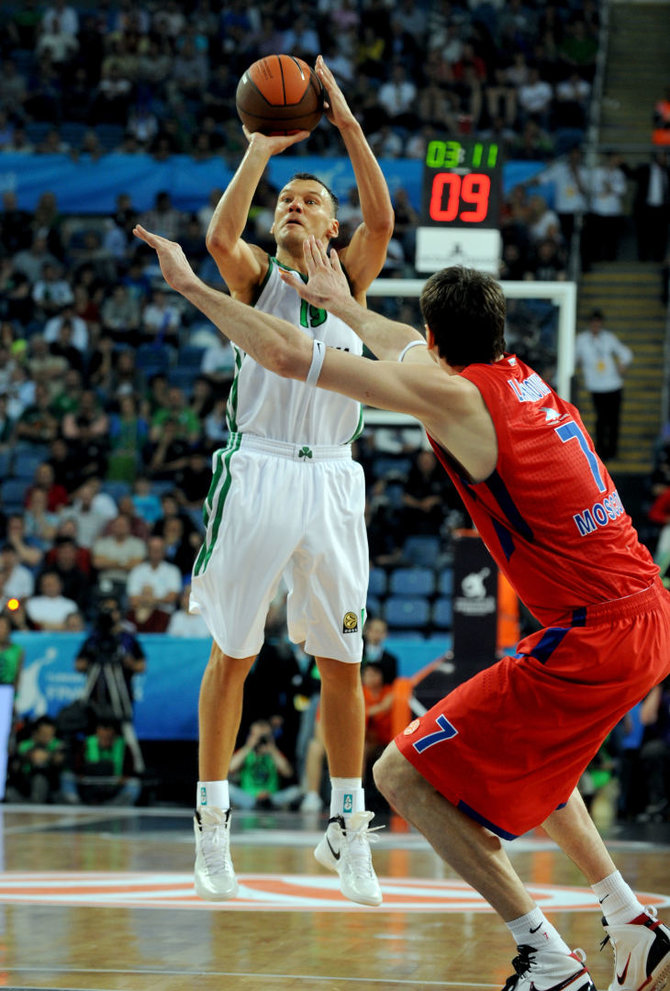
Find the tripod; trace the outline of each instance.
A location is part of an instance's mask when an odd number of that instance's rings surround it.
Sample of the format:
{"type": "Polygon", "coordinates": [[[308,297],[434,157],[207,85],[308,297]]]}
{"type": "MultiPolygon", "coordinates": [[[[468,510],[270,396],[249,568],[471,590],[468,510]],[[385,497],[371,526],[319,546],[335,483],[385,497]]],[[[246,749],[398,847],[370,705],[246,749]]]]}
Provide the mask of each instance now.
{"type": "Polygon", "coordinates": [[[143,774],[145,770],[145,765],[133,724],[133,716],[132,705],[120,664],[99,661],[92,664],[89,670],[87,681],[82,697],[83,701],[90,701],[96,687],[103,679],[113,716],[121,725],[123,737],[134,758],[136,774],[143,774]]]}

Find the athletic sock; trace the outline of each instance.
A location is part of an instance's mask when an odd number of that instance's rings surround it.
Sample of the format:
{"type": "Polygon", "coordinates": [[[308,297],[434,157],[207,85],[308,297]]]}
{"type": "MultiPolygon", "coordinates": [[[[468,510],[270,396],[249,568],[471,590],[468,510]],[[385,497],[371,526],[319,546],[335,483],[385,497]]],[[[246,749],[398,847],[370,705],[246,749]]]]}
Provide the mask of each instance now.
{"type": "Polygon", "coordinates": [[[331,787],[330,817],[343,816],[346,824],[349,819],[354,813],[365,810],[365,797],[361,778],[330,778],[331,787]]]}
{"type": "Polygon", "coordinates": [[[219,808],[225,810],[230,808],[229,788],[227,779],[217,781],[198,781],[197,785],[196,804],[196,808],[207,807],[219,808]]]}
{"type": "Polygon", "coordinates": [[[557,952],[571,953],[569,948],[553,925],[548,922],[541,909],[537,908],[521,917],[506,924],[512,935],[517,946],[525,945],[537,950],[550,949],[557,952]]]}
{"type": "Polygon", "coordinates": [[[644,912],[644,907],[639,901],[631,888],[624,880],[618,870],[598,883],[592,885],[592,889],[599,901],[604,915],[609,925],[616,925],[628,923],[644,912]]]}

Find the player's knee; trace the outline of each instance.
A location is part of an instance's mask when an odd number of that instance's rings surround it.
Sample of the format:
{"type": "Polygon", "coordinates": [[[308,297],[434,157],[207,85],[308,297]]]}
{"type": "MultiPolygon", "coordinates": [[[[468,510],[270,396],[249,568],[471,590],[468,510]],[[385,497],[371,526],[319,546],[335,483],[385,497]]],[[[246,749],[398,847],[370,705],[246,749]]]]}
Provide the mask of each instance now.
{"type": "Polygon", "coordinates": [[[373,776],[376,787],[380,792],[394,807],[398,806],[404,787],[408,763],[398,750],[395,744],[391,742],[381,756],[375,763],[373,767],[373,776]]]}

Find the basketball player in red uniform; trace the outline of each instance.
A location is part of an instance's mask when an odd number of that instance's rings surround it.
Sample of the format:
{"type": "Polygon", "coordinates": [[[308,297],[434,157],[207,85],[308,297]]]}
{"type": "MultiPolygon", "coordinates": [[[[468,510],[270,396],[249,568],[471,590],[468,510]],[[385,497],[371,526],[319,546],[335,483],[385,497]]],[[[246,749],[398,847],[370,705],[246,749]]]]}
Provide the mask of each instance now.
{"type": "Polygon", "coordinates": [[[519,951],[504,991],[595,991],[581,951],[572,951],[526,891],[500,842],[541,825],[583,872],[602,906],[606,938],[614,948],[615,972],[609,991],[661,991],[670,976],[670,930],[645,909],[615,867],[576,789],[579,777],[609,731],[670,669],[670,601],[648,551],[642,546],[575,407],[561,399],[534,371],[504,350],[505,301],[500,286],[488,275],[458,267],[445,269],[428,279],[420,299],[427,336],[359,307],[352,299],[335,253],[329,255],[312,237],[305,242],[308,284],[284,275],[308,301],[344,319],[381,360],[377,362],[325,347],[275,317],[252,310],[207,288],[192,272],[178,245],[138,229],[136,233],[157,250],[165,278],[254,358],[280,375],[302,379],[379,407],[411,414],[423,423],[439,459],[454,480],[492,556],[545,628],[521,641],[516,652],[459,687],[392,741],[374,768],[377,784],[392,805],[425,835],[438,854],[489,902],[507,925],[519,951]]]}

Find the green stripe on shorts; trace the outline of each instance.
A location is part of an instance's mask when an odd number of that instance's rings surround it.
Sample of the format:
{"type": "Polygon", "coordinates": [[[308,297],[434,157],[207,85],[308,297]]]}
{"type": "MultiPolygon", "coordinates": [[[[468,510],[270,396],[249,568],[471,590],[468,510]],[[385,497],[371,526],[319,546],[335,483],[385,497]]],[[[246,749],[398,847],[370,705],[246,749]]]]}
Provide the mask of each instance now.
{"type": "Polygon", "coordinates": [[[242,443],[242,434],[234,434],[228,442],[228,446],[216,454],[219,460],[205,503],[205,510],[207,514],[207,524],[208,530],[211,522],[211,533],[206,537],[193,567],[193,573],[197,578],[206,568],[212,555],[221,524],[223,509],[232,479],[230,471],[230,460],[242,443]],[[218,499],[216,499],[215,491],[218,487],[218,499]],[[214,519],[210,520],[213,512],[214,519]],[[220,480],[223,473],[223,481],[220,480]],[[216,500],[216,512],[214,508],[216,500]],[[209,502],[209,510],[206,509],[209,502]]]}
{"type": "Polygon", "coordinates": [[[216,469],[204,507],[203,516],[208,530],[211,522],[211,533],[206,537],[195,562],[193,570],[194,576],[198,576],[206,569],[214,549],[220,527],[225,502],[232,480],[230,469],[230,461],[234,453],[239,450],[242,440],[242,433],[231,436],[227,447],[217,453],[218,463],[216,469]],[[215,497],[218,489],[218,499],[215,497]],[[212,521],[212,512],[214,516],[212,521]]]}

